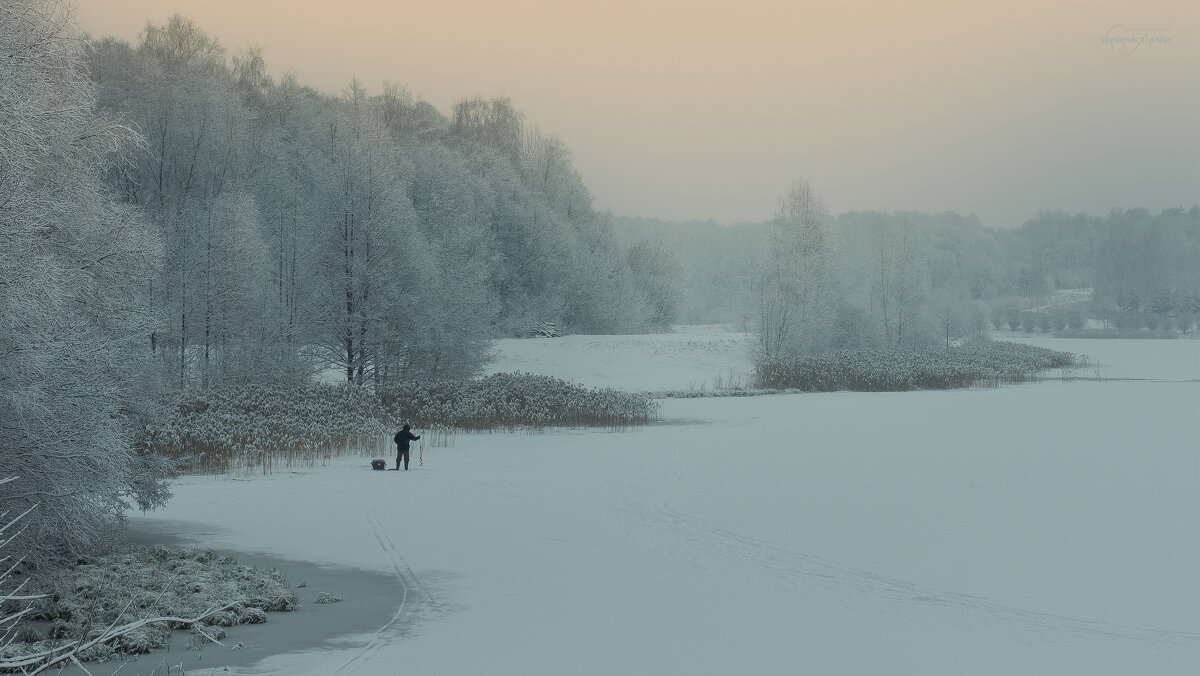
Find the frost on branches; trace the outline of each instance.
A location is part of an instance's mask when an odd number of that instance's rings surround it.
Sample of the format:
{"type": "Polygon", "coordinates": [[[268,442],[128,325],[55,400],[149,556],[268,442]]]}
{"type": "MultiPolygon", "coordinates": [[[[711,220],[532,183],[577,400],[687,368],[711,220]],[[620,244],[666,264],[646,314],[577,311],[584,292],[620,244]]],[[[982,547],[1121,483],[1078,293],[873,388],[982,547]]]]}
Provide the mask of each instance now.
{"type": "Polygon", "coordinates": [[[68,556],[96,545],[132,503],[148,508],[161,504],[166,498],[163,461],[131,451],[131,421],[149,413],[145,389],[137,385],[144,365],[137,349],[149,334],[145,304],[146,277],[156,266],[158,247],[134,213],[113,203],[100,187],[103,170],[139,141],[135,132],[96,113],[94,87],[82,67],[83,42],[72,25],[66,3],[47,0],[0,0],[0,317],[0,476],[18,476],[20,481],[0,486],[0,513],[21,514],[32,508],[7,553],[28,563],[68,556]]]}

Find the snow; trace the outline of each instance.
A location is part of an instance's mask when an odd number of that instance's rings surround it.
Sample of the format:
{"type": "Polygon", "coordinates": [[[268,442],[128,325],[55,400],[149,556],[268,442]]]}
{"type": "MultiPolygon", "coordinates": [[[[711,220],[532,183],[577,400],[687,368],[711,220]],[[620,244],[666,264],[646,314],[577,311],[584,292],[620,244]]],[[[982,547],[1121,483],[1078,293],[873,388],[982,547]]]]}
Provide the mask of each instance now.
{"type": "Polygon", "coordinates": [[[1173,339],[1062,339],[1037,333],[1005,332],[994,335],[995,339],[1026,343],[1086,356],[1091,366],[1080,370],[1078,376],[1111,379],[1200,380],[1200,341],[1193,337],[1173,339]]]}
{"type": "MultiPolygon", "coordinates": [[[[837,673],[841,674],[1196,673],[1200,663],[1200,408],[1200,341],[1043,341],[1049,347],[1093,354],[1122,380],[1072,381],[949,392],[806,394],[664,401],[664,423],[626,432],[570,430],[543,434],[459,434],[450,448],[424,448],[424,466],[406,472],[371,472],[366,458],[342,458],[322,467],[255,478],[187,477],[177,482],[172,503],[144,519],[191,522],[212,535],[205,545],[373,570],[403,578],[411,592],[381,631],[347,637],[339,649],[288,653],[225,672],[212,652],[188,674],[290,674],[837,673]]],[[[685,387],[749,368],[742,334],[695,331],[652,336],[560,338],[502,342],[497,369],[549,373],[588,385],[653,390],[685,387]]]]}
{"type": "Polygon", "coordinates": [[[553,376],[589,387],[610,387],[631,391],[656,391],[702,389],[712,389],[714,383],[740,379],[746,381],[754,369],[751,354],[752,336],[746,333],[725,331],[717,326],[679,327],[674,333],[643,335],[613,336],[574,335],[555,338],[510,339],[498,341],[499,359],[489,365],[487,373],[522,372],[553,376]]]}

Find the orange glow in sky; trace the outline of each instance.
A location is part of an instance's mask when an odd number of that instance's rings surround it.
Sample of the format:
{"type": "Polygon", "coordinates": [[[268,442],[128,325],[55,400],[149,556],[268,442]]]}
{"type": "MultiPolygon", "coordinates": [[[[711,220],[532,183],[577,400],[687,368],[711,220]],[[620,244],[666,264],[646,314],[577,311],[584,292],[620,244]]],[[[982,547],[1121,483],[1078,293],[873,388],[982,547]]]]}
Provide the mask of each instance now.
{"type": "Polygon", "coordinates": [[[456,100],[477,94],[510,96],[530,125],[565,139],[598,207],[622,215],[729,222],[765,220],[794,179],[806,179],[835,213],[865,209],[975,212],[988,226],[1014,227],[1044,208],[1104,214],[1112,207],[1166,208],[1200,203],[1200,3],[1189,0],[930,2],[925,0],[822,3],[776,0],[438,0],[284,0],[76,0],[78,24],[96,37],[112,35],[134,43],[147,21],[160,24],[177,11],[233,51],[258,44],[275,75],[292,68],[303,83],[328,92],[340,92],[354,76],[376,93],[385,80],[399,82],[446,114],[456,100]]]}

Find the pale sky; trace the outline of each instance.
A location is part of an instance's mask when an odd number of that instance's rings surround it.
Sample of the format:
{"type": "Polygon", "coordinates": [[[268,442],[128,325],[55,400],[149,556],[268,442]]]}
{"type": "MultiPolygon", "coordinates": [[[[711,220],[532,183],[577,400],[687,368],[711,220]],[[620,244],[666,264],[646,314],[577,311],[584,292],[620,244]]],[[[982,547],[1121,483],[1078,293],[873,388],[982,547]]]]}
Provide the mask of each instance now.
{"type": "Polygon", "coordinates": [[[257,44],[275,76],[291,68],[303,84],[338,93],[355,77],[377,93],[385,80],[399,82],[447,115],[455,101],[472,95],[509,96],[528,123],[565,140],[598,208],[619,215],[730,222],[767,220],[793,180],[806,179],[833,213],[866,209],[974,212],[990,227],[1015,227],[1045,208],[1104,214],[1112,207],[1159,209],[1200,204],[1200,4],[1193,0],[951,1],[855,1],[811,3],[787,0],[76,0],[78,24],[87,32],[134,41],[148,20],[159,25],[178,11],[233,51],[257,44]]]}

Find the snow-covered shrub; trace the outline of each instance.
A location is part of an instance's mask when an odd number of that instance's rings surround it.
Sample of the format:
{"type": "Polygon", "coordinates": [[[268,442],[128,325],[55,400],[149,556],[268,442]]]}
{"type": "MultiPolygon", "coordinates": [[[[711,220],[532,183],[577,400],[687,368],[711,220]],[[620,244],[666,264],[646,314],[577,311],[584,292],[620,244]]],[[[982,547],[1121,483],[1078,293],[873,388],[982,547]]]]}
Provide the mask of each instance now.
{"type": "Polygon", "coordinates": [[[946,389],[1032,380],[1042,370],[1072,366],[1077,362],[1074,355],[1033,346],[1008,342],[981,340],[942,350],[910,351],[870,351],[840,352],[764,359],[756,365],[757,386],[763,388],[814,391],[902,391],[922,389],[946,389]]]}
{"type": "MultiPolygon", "coordinates": [[[[79,651],[76,656],[80,661],[85,662],[89,661],[96,662],[102,662],[113,658],[116,654],[116,648],[108,643],[97,643],[79,651]]],[[[89,634],[89,638],[94,638],[99,630],[95,630],[89,634]]]]}
{"type": "Polygon", "coordinates": [[[219,640],[226,638],[228,634],[226,628],[222,626],[213,625],[208,623],[196,623],[191,627],[192,635],[203,638],[205,642],[211,642],[212,639],[219,640]]]}
{"type": "Polygon", "coordinates": [[[132,631],[119,638],[115,647],[118,652],[129,654],[145,654],[157,649],[167,647],[171,637],[171,629],[161,624],[149,624],[132,631]]]}
{"type": "Polygon", "coordinates": [[[267,622],[266,612],[261,608],[255,607],[245,607],[239,615],[240,619],[239,624],[259,624],[267,622]]]}
{"type": "Polygon", "coordinates": [[[1017,331],[1021,326],[1021,321],[1022,317],[1020,311],[1014,308],[1011,308],[1006,311],[1005,317],[1008,328],[1012,331],[1017,331]]]}
{"type": "Polygon", "coordinates": [[[213,625],[205,623],[196,623],[191,628],[191,635],[186,646],[190,650],[202,650],[215,641],[219,641],[227,637],[226,627],[213,625]]]}
{"type": "Polygon", "coordinates": [[[328,604],[342,602],[344,598],[340,595],[335,596],[325,592],[319,592],[314,601],[315,604],[328,604]]]}
{"type": "Polygon", "coordinates": [[[218,640],[226,634],[221,627],[266,622],[267,612],[293,610],[300,607],[295,592],[277,571],[250,568],[210,550],[186,551],[159,546],[139,547],[94,558],[42,578],[38,582],[42,597],[33,600],[26,618],[50,623],[45,637],[25,631],[0,651],[0,666],[20,656],[61,652],[64,646],[85,646],[77,656],[82,660],[103,660],[115,652],[139,654],[166,647],[174,630],[190,630],[196,637],[203,633],[218,640]],[[87,648],[87,643],[104,637],[104,628],[134,621],[132,628],[87,648]],[[142,624],[135,621],[145,617],[161,619],[142,624]],[[229,605],[214,614],[211,610],[229,605]]]}

